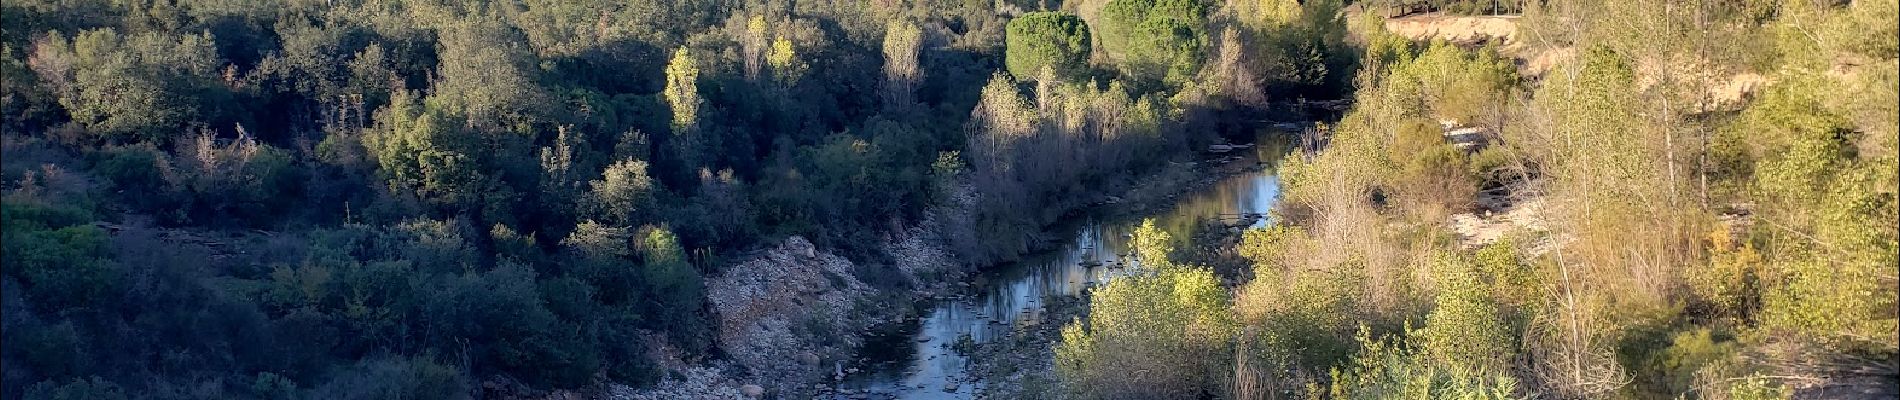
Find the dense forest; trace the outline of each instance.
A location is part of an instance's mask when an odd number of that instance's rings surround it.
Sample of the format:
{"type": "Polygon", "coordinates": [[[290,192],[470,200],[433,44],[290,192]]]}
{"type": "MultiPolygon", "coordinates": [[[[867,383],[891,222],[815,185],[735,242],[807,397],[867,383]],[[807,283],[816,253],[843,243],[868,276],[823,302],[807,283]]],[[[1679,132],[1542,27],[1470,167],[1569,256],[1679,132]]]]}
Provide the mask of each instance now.
{"type": "Polygon", "coordinates": [[[1043,248],[1046,227],[1097,203],[1109,191],[1155,185],[1149,174],[1183,164],[1211,144],[1250,139],[1268,121],[1305,118],[1305,100],[1351,98],[1343,118],[1310,130],[1279,171],[1286,189],[1269,227],[1242,232],[1221,266],[1149,228],[1133,237],[1144,272],[1090,291],[1088,313],[1062,329],[1048,385],[1001,398],[1830,398],[1885,391],[1898,376],[1900,170],[1900,7],[1896,1],[1432,0],[781,0],[459,1],[11,0],[0,2],[0,244],[1,397],[32,399],[327,399],[504,398],[512,393],[654,386],[679,377],[679,366],[724,360],[706,281],[772,244],[796,236],[857,263],[853,279],[893,294],[940,283],[906,273],[887,244],[927,220],[957,264],[975,273],[1043,248]],[[1387,31],[1386,18],[1507,14],[1517,30],[1509,39],[1437,41],[1387,31]],[[1535,208],[1538,220],[1480,244],[1461,238],[1457,220],[1535,208]],[[1447,129],[1482,131],[1484,147],[1447,142],[1447,129]]]}

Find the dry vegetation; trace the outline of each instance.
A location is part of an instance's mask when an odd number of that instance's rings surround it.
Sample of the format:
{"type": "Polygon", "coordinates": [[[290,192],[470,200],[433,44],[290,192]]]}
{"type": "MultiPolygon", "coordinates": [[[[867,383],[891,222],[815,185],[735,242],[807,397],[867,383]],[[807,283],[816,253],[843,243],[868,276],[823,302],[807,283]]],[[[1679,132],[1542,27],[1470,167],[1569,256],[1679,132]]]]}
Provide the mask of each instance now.
{"type": "MultiPolygon", "coordinates": [[[[1896,135],[1896,1],[1832,2],[1615,1],[1530,3],[1508,34],[1508,52],[1496,41],[1419,43],[1375,28],[1354,32],[1365,50],[1354,110],[1330,129],[1328,146],[1315,154],[1296,154],[1281,170],[1286,196],[1277,213],[1286,224],[1247,233],[1238,250],[1254,261],[1254,279],[1235,290],[1232,308],[1240,328],[1222,398],[1875,398],[1895,395],[1897,262],[1896,135]],[[1537,229],[1502,229],[1469,246],[1450,223],[1495,212],[1537,229]],[[1439,135],[1453,127],[1480,127],[1490,144],[1471,150],[1457,149],[1439,135]],[[1480,189],[1508,192],[1509,196],[1479,202],[1480,189]]],[[[1436,29],[1400,24],[1421,37],[1436,29]]]]}

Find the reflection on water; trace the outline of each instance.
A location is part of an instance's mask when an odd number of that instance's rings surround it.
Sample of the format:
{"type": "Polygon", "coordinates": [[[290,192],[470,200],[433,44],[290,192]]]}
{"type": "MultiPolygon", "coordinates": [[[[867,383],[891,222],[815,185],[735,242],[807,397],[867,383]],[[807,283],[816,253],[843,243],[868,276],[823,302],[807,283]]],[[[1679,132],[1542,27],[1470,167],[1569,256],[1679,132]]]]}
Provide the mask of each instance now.
{"type": "MultiPolygon", "coordinates": [[[[840,385],[845,388],[894,393],[905,399],[969,399],[981,389],[967,382],[964,358],[950,348],[963,335],[981,343],[1008,335],[1018,326],[1040,324],[1046,295],[1079,295],[1085,286],[1118,277],[1130,270],[1120,266],[1127,252],[1128,234],[1145,218],[1154,218],[1158,226],[1171,233],[1177,242],[1185,243],[1204,220],[1224,215],[1266,213],[1279,196],[1279,183],[1271,164],[1262,170],[1231,176],[1180,198],[1172,208],[1156,214],[1111,221],[1087,221],[1078,228],[1072,241],[1060,248],[1031,257],[987,276],[989,283],[968,298],[938,300],[906,340],[866,345],[870,347],[898,345],[899,349],[867,349],[872,358],[882,358],[883,367],[852,377],[840,385]],[[945,390],[951,382],[958,383],[953,391],[945,390]],[[910,351],[902,351],[901,346],[911,346],[910,351]]],[[[1241,163],[1275,159],[1289,149],[1284,140],[1271,140],[1276,136],[1264,136],[1241,163]]]]}

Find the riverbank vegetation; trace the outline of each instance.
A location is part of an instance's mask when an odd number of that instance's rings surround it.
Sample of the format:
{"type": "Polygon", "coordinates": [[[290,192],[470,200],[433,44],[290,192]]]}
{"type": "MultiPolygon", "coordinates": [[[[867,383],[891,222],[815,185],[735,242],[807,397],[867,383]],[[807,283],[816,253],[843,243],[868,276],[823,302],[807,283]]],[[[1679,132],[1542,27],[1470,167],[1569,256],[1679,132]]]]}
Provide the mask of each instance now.
{"type": "MultiPolygon", "coordinates": [[[[1234,331],[1223,355],[1165,341],[1104,341],[1129,329],[1114,320],[1168,321],[1200,315],[1202,308],[1153,305],[1138,310],[1117,306],[1123,290],[1177,286],[1167,269],[1097,289],[1091,315],[1066,330],[1056,369],[1066,386],[1055,394],[1083,398],[1148,398],[1112,384],[1138,370],[1191,373],[1159,386],[1176,398],[1876,398],[1896,395],[1896,286],[1899,158],[1896,2],[1679,2],[1619,0],[1603,2],[1525,2],[1515,37],[1483,43],[1413,42],[1382,32],[1376,23],[1354,26],[1364,56],[1353,109],[1327,132],[1323,149],[1292,154],[1280,169],[1285,188],[1276,226],[1248,231],[1236,250],[1253,262],[1252,278],[1234,286],[1230,310],[1234,331]],[[1499,238],[1479,240],[1454,226],[1454,221],[1504,219],[1520,218],[1499,238]],[[1186,368],[1176,360],[1226,359],[1223,368],[1186,368]],[[1460,147],[1459,132],[1482,132],[1484,144],[1460,147]],[[1518,68],[1557,59],[1548,70],[1518,68]]],[[[1150,336],[1203,337],[1213,324],[1156,324],[1150,336]]]]}

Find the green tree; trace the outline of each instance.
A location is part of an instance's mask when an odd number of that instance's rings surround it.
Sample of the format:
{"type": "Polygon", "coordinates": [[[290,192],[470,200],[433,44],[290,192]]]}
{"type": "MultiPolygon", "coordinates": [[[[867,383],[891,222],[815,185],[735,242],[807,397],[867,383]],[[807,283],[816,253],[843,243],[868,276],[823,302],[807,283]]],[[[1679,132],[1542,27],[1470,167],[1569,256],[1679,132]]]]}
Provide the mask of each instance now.
{"type": "Polygon", "coordinates": [[[671,338],[689,348],[697,349],[710,344],[703,311],[705,302],[703,282],[698,270],[690,263],[677,235],[665,227],[645,226],[635,233],[635,249],[643,264],[642,274],[646,299],[651,308],[648,314],[671,326],[667,330],[671,338]]]}
{"type": "Polygon", "coordinates": [[[577,167],[576,158],[586,158],[577,152],[587,150],[587,141],[583,134],[569,126],[558,127],[556,137],[551,146],[540,147],[539,158],[541,169],[539,198],[541,202],[541,209],[557,218],[571,217],[577,208],[573,204],[580,196],[582,183],[577,168],[585,170],[585,163],[577,167]]]}
{"type": "Polygon", "coordinates": [[[578,224],[575,228],[560,244],[580,257],[593,262],[609,263],[616,259],[625,258],[633,255],[628,247],[630,236],[626,228],[607,225],[590,220],[585,220],[578,224]]]}
{"type": "Polygon", "coordinates": [[[491,188],[492,179],[483,164],[486,153],[477,134],[468,131],[463,117],[414,99],[412,94],[400,94],[386,110],[378,111],[378,125],[364,133],[363,144],[379,165],[379,170],[392,189],[409,192],[440,205],[468,208],[477,206],[487,196],[484,192],[491,188]]]}
{"type": "Polygon", "coordinates": [[[744,71],[748,80],[757,80],[763,68],[763,63],[768,44],[768,27],[763,15],[754,15],[746,22],[744,31],[739,39],[740,48],[744,71]]]}
{"type": "Polygon", "coordinates": [[[1026,79],[1033,78],[1045,67],[1053,68],[1058,76],[1068,77],[1080,75],[1086,69],[1086,61],[1090,54],[1090,33],[1087,25],[1075,15],[1061,12],[1032,12],[1012,19],[1007,26],[1007,32],[1005,64],[1012,75],[1026,79]]]}
{"type": "Polygon", "coordinates": [[[686,47],[680,47],[673,54],[665,69],[666,83],[663,96],[671,107],[673,125],[676,131],[690,130],[698,123],[700,107],[703,101],[698,86],[699,69],[696,60],[686,47]]]}
{"type": "Polygon", "coordinates": [[[922,41],[922,31],[916,24],[905,20],[893,20],[887,24],[882,48],[885,61],[883,67],[883,87],[887,107],[908,105],[911,101],[922,74],[919,59],[922,41]]]}
{"type": "Polygon", "coordinates": [[[1207,6],[1199,0],[1110,0],[1090,25],[1099,30],[1100,43],[1108,56],[1126,75],[1137,78],[1159,80],[1169,83],[1180,83],[1193,76],[1199,70],[1209,44],[1207,28],[1207,6]]]}
{"type": "Polygon", "coordinates": [[[631,225],[652,211],[656,190],[655,184],[647,174],[647,162],[638,160],[624,160],[610,165],[603,173],[602,178],[589,183],[591,189],[585,200],[585,208],[588,216],[607,222],[631,225]]]}
{"type": "Polygon", "coordinates": [[[431,97],[439,105],[454,111],[478,128],[487,129],[523,130],[520,126],[539,120],[552,98],[539,82],[539,62],[518,30],[498,22],[478,20],[463,22],[442,31],[439,46],[438,80],[433,83],[431,97]]]}
{"type": "Polygon", "coordinates": [[[51,32],[39,41],[30,64],[57,97],[74,121],[106,139],[122,141],[164,140],[193,123],[212,122],[230,107],[231,91],[218,77],[224,62],[218,57],[212,38],[207,35],[172,36],[154,32],[144,32],[127,35],[108,28],[83,31],[69,40],[58,32],[51,32]]]}
{"type": "Polygon", "coordinates": [[[793,42],[782,35],[780,36],[775,37],[766,56],[766,62],[771,68],[775,78],[780,83],[787,86],[795,85],[810,68],[809,64],[801,58],[793,42]]]}

